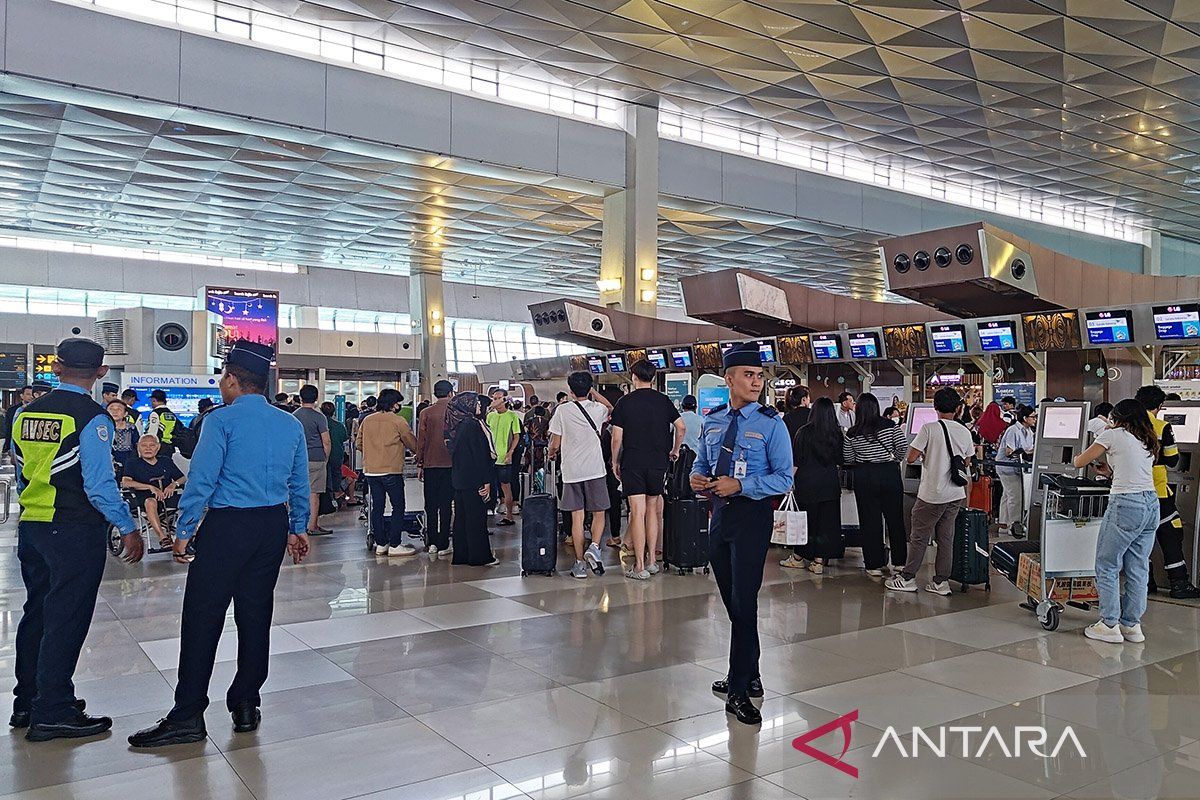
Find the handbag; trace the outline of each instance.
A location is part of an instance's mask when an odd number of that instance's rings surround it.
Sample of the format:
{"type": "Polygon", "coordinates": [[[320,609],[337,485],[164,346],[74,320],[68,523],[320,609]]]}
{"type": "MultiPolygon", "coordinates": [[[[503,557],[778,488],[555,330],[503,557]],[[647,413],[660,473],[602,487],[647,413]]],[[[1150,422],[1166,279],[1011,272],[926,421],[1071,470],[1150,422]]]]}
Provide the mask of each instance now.
{"type": "Polygon", "coordinates": [[[966,459],[962,456],[954,453],[947,426],[944,420],[938,420],[943,432],[946,447],[948,452],[950,467],[950,480],[955,486],[966,487],[970,482],[970,471],[966,459]]]}
{"type": "Polygon", "coordinates": [[[778,509],[774,511],[771,542],[775,544],[791,546],[808,544],[808,522],[807,513],[799,510],[793,492],[788,491],[778,509]]]}

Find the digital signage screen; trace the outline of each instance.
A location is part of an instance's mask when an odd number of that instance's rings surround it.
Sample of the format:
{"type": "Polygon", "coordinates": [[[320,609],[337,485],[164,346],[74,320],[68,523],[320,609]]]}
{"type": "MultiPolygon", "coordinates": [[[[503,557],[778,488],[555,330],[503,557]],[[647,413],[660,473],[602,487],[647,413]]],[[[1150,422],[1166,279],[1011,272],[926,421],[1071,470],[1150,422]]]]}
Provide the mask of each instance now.
{"type": "Polygon", "coordinates": [[[198,405],[201,399],[208,398],[216,404],[222,403],[219,385],[221,376],[215,375],[126,374],[123,379],[123,388],[135,390],[138,398],[133,407],[143,420],[148,419],[151,408],[150,393],[161,388],[167,395],[167,405],[183,424],[188,425],[199,412],[198,405]]]}
{"type": "Polygon", "coordinates": [[[693,353],[691,347],[674,347],[670,349],[671,366],[676,369],[682,369],[689,370],[693,368],[693,353]]]}
{"type": "Polygon", "coordinates": [[[965,326],[960,324],[940,324],[930,326],[930,330],[934,353],[939,354],[965,354],[965,326]]]}
{"type": "Polygon", "coordinates": [[[666,370],[668,365],[667,354],[665,348],[649,348],[646,352],[646,357],[655,368],[659,370],[666,370]]]}
{"type": "Polygon", "coordinates": [[[880,357],[880,346],[878,334],[872,332],[849,333],[849,348],[852,359],[876,359],[880,357]]]}
{"type": "Polygon", "coordinates": [[[1161,340],[1192,339],[1200,338],[1200,304],[1181,304],[1179,305],[1157,306],[1153,307],[1153,313],[1156,337],[1161,340]]]}
{"type": "Polygon", "coordinates": [[[589,355],[587,358],[587,365],[589,372],[595,375],[604,374],[606,370],[605,360],[603,356],[597,355],[589,355]]]}
{"type": "Polygon", "coordinates": [[[12,345],[8,346],[0,345],[0,389],[7,389],[11,390],[23,388],[29,382],[28,377],[29,366],[26,348],[24,345],[12,345]]]}
{"type": "Polygon", "coordinates": [[[980,323],[978,329],[981,350],[985,352],[1002,352],[1016,350],[1015,322],[1011,320],[999,320],[980,323]]]}
{"type": "Polygon", "coordinates": [[[1130,310],[1113,310],[1085,312],[1085,322],[1088,340],[1091,345],[1114,344],[1118,345],[1131,343],[1133,339],[1132,334],[1132,314],[1130,310]]]}
{"type": "Polygon", "coordinates": [[[736,344],[753,344],[758,347],[760,359],[760,363],[765,364],[775,363],[777,359],[775,343],[775,339],[759,339],[741,343],[737,342],[721,342],[721,349],[722,357],[731,348],[736,344]]]}
{"type": "Polygon", "coordinates": [[[627,371],[625,355],[622,351],[617,353],[611,353],[607,355],[607,365],[609,373],[623,373],[627,371]]]}
{"type": "Polygon", "coordinates": [[[45,382],[56,388],[60,385],[59,377],[53,373],[52,366],[57,361],[56,348],[34,346],[34,357],[33,380],[45,382]]]}
{"type": "MultiPolygon", "coordinates": [[[[275,291],[216,287],[206,287],[206,310],[218,314],[221,318],[225,333],[224,340],[227,346],[238,340],[246,340],[266,345],[277,351],[278,339],[279,293],[275,291]]],[[[221,358],[226,353],[218,353],[221,358]]]]}
{"type": "Polygon", "coordinates": [[[811,334],[810,339],[814,354],[814,358],[818,361],[824,361],[837,360],[841,358],[840,340],[836,334],[811,334]]]}

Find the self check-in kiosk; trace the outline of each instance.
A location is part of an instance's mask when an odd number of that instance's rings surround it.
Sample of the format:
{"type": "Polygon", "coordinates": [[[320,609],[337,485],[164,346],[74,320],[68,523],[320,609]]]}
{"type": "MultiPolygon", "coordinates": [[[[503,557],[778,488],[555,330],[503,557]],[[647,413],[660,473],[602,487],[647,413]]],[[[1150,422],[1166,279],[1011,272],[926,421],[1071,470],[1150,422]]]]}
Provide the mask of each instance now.
{"type": "Polygon", "coordinates": [[[1032,467],[1032,481],[1026,484],[1031,490],[1025,500],[1029,523],[1029,539],[1036,539],[1040,536],[1042,515],[1042,493],[1040,489],[1043,475],[1050,474],[1076,476],[1079,471],[1073,464],[1073,459],[1087,448],[1087,423],[1091,403],[1085,402],[1056,402],[1041,404],[1038,408],[1038,418],[1032,467]]]}
{"type": "MultiPolygon", "coordinates": [[[[1171,424],[1172,431],[1179,450],[1179,458],[1175,467],[1169,467],[1167,471],[1168,486],[1173,491],[1184,533],[1183,549],[1190,570],[1195,570],[1200,549],[1200,539],[1197,535],[1198,527],[1198,492],[1200,488],[1200,401],[1170,401],[1160,413],[1160,418],[1171,424]]],[[[1155,548],[1152,564],[1157,585],[1163,586],[1171,585],[1166,577],[1159,548],[1155,548]]]]}
{"type": "MultiPolygon", "coordinates": [[[[908,414],[905,421],[907,438],[909,444],[925,424],[938,420],[938,415],[932,403],[922,403],[911,403],[908,408],[908,414]]],[[[909,465],[906,460],[902,464],[902,471],[904,490],[907,494],[916,494],[920,484],[922,465],[921,460],[909,465]]]]}

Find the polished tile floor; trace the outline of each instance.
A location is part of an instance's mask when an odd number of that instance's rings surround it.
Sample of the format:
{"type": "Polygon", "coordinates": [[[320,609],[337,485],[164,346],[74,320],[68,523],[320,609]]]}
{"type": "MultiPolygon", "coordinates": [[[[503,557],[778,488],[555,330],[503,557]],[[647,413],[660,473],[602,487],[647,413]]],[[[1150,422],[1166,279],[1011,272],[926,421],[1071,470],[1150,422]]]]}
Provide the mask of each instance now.
{"type": "MultiPolygon", "coordinates": [[[[1090,615],[1068,610],[1059,632],[1046,633],[1017,605],[1017,593],[999,577],[990,593],[887,595],[849,559],[820,577],[768,565],[760,606],[764,725],[754,730],[729,720],[708,684],[723,673],[729,631],[711,578],[665,574],[640,584],[622,578],[613,551],[604,577],[520,577],[518,533],[502,527],[492,539],[503,563],[495,568],[467,568],[424,557],[392,562],[369,555],[354,511],[334,517],[337,534],[314,541],[311,560],[282,570],[276,596],[271,669],[258,733],[233,735],[220,698],[233,675],[236,640],[231,624],[218,652],[207,743],[138,753],[125,744],[127,734],[156,720],[169,708],[178,655],[179,614],[186,572],[160,554],[132,567],[111,559],[77,676],[78,692],[95,712],[115,717],[113,734],[98,739],[32,745],[13,732],[0,744],[0,795],[27,798],[235,798],[439,800],[606,798],[613,800],[783,800],[787,798],[1192,798],[1200,796],[1200,609],[1164,603],[1151,604],[1144,645],[1105,645],[1081,637],[1090,615]],[[886,729],[940,726],[996,727],[1009,741],[1018,726],[1044,727],[1051,746],[1069,725],[1087,755],[1064,749],[1057,756],[1006,758],[1001,751],[906,758],[891,745],[873,754],[886,729]],[[856,709],[859,713],[843,760],[860,771],[856,779],[793,747],[796,737],[856,709]]],[[[15,525],[0,527],[0,685],[11,690],[15,630],[24,596],[15,554],[15,525]]],[[[836,756],[843,748],[835,729],[812,744],[836,756]]]]}

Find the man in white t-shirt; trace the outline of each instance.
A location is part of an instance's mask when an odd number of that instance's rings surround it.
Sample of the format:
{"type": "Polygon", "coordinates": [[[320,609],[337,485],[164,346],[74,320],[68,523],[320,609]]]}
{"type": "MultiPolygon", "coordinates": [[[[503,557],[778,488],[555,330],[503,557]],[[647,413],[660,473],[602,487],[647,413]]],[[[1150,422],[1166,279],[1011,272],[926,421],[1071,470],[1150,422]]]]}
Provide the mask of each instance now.
{"type": "Polygon", "coordinates": [[[604,573],[599,542],[603,533],[606,514],[610,504],[600,432],[613,407],[601,394],[595,391],[592,374],[578,371],[569,374],[568,381],[571,397],[559,405],[549,423],[550,442],[547,453],[548,461],[561,452],[561,473],[563,484],[561,510],[571,514],[572,539],[576,557],[571,573],[574,578],[586,579],[589,567],[597,576],[604,573]],[[591,513],[591,544],[584,550],[584,513],[591,513]]]}
{"type": "Polygon", "coordinates": [[[911,442],[907,457],[908,464],[923,458],[920,483],[912,512],[907,561],[901,573],[890,578],[884,585],[890,590],[913,592],[917,590],[916,575],[923,562],[928,544],[932,535],[937,546],[933,581],[925,586],[926,591],[942,595],[950,595],[949,577],[952,570],[954,536],[956,519],[966,500],[966,487],[957,485],[951,479],[951,454],[958,455],[969,460],[975,451],[969,430],[954,420],[963,402],[956,390],[945,386],[934,395],[934,406],[939,419],[925,424],[911,442]]]}

